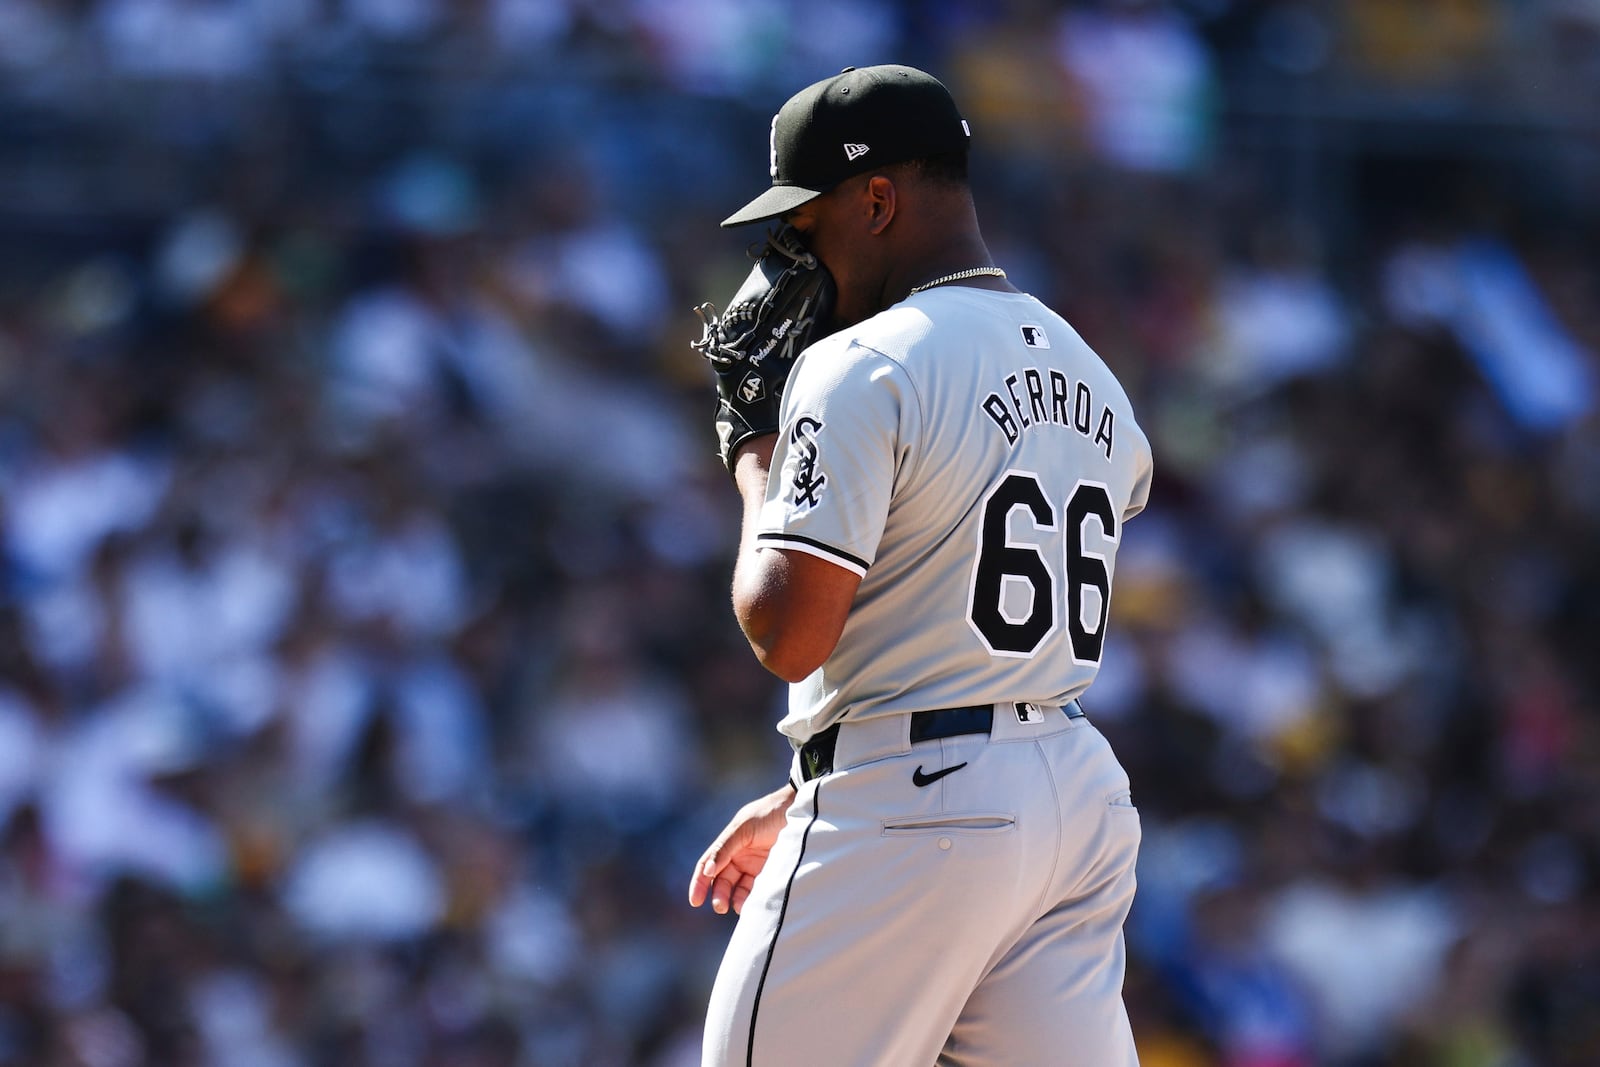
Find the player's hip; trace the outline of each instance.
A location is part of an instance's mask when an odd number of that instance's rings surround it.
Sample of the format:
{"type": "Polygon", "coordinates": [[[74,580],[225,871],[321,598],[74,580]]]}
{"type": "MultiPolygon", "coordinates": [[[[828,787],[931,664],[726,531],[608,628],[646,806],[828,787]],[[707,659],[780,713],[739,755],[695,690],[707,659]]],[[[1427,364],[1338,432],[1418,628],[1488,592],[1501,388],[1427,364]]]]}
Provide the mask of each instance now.
{"type": "Polygon", "coordinates": [[[1077,700],[1060,707],[1027,703],[1001,703],[871,715],[840,720],[796,744],[794,774],[798,783],[830,774],[847,771],[893,757],[906,755],[932,742],[955,744],[980,739],[986,744],[1003,744],[1038,740],[1088,726],[1088,720],[1077,700]]]}
{"type": "Polygon", "coordinates": [[[1077,709],[1000,706],[842,723],[799,749],[794,770],[801,789],[790,811],[790,831],[810,834],[808,861],[861,865],[859,870],[920,868],[960,884],[972,872],[972,891],[996,909],[994,919],[1006,929],[1019,930],[1062,902],[1095,897],[1110,905],[1131,891],[1131,881],[1111,892],[1132,870],[1142,833],[1126,775],[1104,736],[1077,709]]]}
{"type": "Polygon", "coordinates": [[[935,825],[943,816],[980,818],[995,823],[1027,817],[1030,830],[1056,839],[1095,830],[1106,816],[1133,816],[1133,830],[1138,830],[1129,779],[1104,737],[1073,702],[1062,708],[1011,702],[840,722],[797,746],[792,772],[805,800],[810,789],[826,790],[831,813],[862,822],[883,819],[886,833],[924,819],[935,825]]]}

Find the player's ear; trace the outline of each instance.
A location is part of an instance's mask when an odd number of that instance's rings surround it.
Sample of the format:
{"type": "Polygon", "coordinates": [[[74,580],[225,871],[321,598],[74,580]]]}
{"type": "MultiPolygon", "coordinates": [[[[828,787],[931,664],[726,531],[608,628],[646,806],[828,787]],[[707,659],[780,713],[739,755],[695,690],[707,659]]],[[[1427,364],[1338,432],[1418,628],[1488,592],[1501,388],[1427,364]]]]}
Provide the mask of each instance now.
{"type": "Polygon", "coordinates": [[[869,230],[874,236],[882,233],[892,221],[897,208],[897,192],[894,181],[887,175],[879,174],[871,177],[866,185],[865,200],[869,230]]]}

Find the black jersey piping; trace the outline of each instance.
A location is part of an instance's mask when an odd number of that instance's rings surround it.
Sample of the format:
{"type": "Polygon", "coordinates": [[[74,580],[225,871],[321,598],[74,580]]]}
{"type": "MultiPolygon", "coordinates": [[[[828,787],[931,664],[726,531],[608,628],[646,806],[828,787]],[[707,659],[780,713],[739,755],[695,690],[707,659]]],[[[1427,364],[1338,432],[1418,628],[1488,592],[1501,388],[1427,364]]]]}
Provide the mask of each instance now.
{"type": "Polygon", "coordinates": [[[803,863],[809,835],[819,816],[820,781],[818,783],[812,801],[813,813],[803,834],[797,859],[786,884],[778,918],[761,972],[751,1010],[747,1048],[747,1067],[754,1067],[754,1053],[757,1017],[766,980],[772,964],[777,942],[787,911],[794,882],[803,863]]]}
{"type": "Polygon", "coordinates": [[[757,534],[757,540],[789,540],[812,546],[828,554],[849,562],[864,570],[869,568],[868,562],[858,557],[815,539],[790,532],[766,532],[757,534]]]}

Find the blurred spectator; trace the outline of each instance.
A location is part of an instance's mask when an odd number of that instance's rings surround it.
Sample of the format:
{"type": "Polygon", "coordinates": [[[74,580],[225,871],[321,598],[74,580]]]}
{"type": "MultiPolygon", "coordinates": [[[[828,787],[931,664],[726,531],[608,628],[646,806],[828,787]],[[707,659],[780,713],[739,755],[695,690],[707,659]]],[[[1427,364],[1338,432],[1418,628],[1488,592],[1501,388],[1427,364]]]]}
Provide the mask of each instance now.
{"type": "Polygon", "coordinates": [[[1059,58],[1084,96],[1091,142],[1101,156],[1113,164],[1137,171],[1180,172],[1198,165],[1209,146],[1210,57],[1186,20],[1153,0],[1112,0],[1086,9],[1072,9],[1062,17],[1059,32],[1059,58]]]}
{"type": "Polygon", "coordinates": [[[1118,616],[1088,708],[1130,768],[1147,833],[1129,942],[1128,998],[1144,1062],[1159,1067],[1578,1067],[1599,1062],[1600,718],[1599,266],[1595,263],[1593,4],[1114,1],[1083,3],[483,0],[0,0],[0,713],[0,1064],[289,1067],[670,1067],[697,1062],[700,1013],[728,925],[682,904],[685,870],[749,781],[782,774],[778,685],[755,666],[726,609],[736,501],[715,461],[691,307],[742,277],[742,235],[718,234],[784,87],[850,64],[905,59],[948,76],[973,117],[978,185],[1012,275],[1062,308],[1128,384],[1159,456],[1153,503],[1120,555],[1118,616]]]}

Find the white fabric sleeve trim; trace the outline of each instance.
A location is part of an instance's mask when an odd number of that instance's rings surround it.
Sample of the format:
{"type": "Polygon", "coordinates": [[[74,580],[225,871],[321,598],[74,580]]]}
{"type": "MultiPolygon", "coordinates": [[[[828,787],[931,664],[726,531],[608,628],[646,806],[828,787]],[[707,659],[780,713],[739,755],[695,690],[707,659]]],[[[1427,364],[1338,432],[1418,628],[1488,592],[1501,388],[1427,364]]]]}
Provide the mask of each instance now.
{"type": "Polygon", "coordinates": [[[845,553],[811,541],[797,540],[780,533],[757,533],[757,548],[783,548],[805,553],[835,564],[861,577],[866,577],[867,568],[860,560],[845,553]]]}

